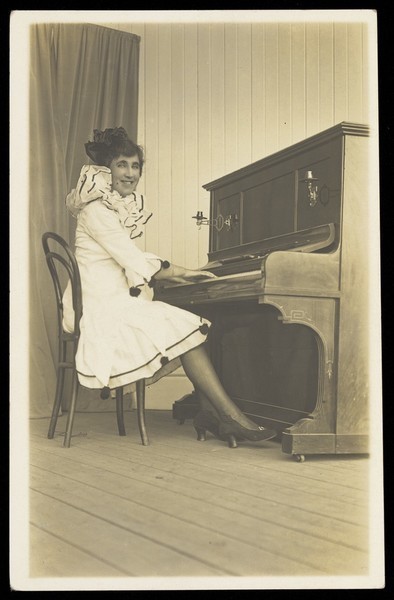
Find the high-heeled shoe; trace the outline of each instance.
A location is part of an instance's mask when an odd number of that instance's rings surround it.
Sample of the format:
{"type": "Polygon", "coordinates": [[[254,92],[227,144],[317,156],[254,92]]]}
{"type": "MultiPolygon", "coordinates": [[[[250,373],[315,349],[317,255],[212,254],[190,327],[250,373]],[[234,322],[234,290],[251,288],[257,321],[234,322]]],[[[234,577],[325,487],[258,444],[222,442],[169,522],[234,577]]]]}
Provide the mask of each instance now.
{"type": "Polygon", "coordinates": [[[206,441],[206,431],[210,431],[215,437],[220,437],[219,426],[220,422],[218,417],[213,413],[209,411],[205,410],[200,410],[196,415],[193,421],[193,424],[197,434],[197,441],[206,441]]]}
{"type": "MultiPolygon", "coordinates": [[[[207,410],[203,410],[198,412],[194,419],[194,427],[197,433],[197,441],[206,441],[206,431],[210,432],[217,438],[228,443],[229,448],[237,448],[237,441],[243,441],[246,439],[252,440],[251,436],[247,437],[248,430],[242,427],[235,421],[230,417],[226,415],[223,416],[223,421],[215,414],[207,410]],[[233,431],[229,425],[231,423],[239,426],[237,431],[233,431]]],[[[276,436],[276,432],[260,427],[258,430],[253,430],[254,438],[252,441],[257,441],[263,439],[269,439],[276,436]]]]}
{"type": "Polygon", "coordinates": [[[275,430],[267,429],[261,426],[256,426],[256,428],[250,429],[243,426],[229,415],[221,415],[219,423],[219,432],[220,436],[227,438],[230,447],[234,447],[234,439],[236,445],[236,438],[242,438],[251,441],[262,441],[271,439],[276,437],[277,433],[275,430]]]}

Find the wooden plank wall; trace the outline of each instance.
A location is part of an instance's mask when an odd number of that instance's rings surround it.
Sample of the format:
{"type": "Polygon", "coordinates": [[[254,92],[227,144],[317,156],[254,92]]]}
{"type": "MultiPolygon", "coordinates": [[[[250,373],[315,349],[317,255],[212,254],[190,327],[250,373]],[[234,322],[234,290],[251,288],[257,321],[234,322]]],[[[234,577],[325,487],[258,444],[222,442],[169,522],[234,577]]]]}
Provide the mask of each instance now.
{"type": "Polygon", "coordinates": [[[111,24],[107,26],[139,35],[141,39],[140,62],[139,141],[145,148],[147,160],[141,188],[145,193],[155,217],[150,223],[145,242],[147,247],[175,262],[189,267],[204,266],[208,247],[208,235],[205,229],[198,231],[192,218],[198,208],[208,214],[209,195],[201,186],[205,183],[299,141],[344,120],[365,123],[369,120],[367,64],[368,60],[368,25],[364,22],[216,23],[159,23],[111,24]]]}
{"type": "Polygon", "coordinates": [[[201,188],[203,184],[297,142],[342,121],[367,123],[369,119],[368,45],[370,33],[367,22],[325,22],[164,23],[108,24],[107,26],[139,35],[141,39],[140,54],[139,141],[144,146],[147,156],[145,171],[140,187],[154,213],[145,238],[145,247],[167,259],[190,268],[202,267],[207,262],[208,228],[198,230],[192,217],[198,209],[209,215],[209,194],[201,188]]]}

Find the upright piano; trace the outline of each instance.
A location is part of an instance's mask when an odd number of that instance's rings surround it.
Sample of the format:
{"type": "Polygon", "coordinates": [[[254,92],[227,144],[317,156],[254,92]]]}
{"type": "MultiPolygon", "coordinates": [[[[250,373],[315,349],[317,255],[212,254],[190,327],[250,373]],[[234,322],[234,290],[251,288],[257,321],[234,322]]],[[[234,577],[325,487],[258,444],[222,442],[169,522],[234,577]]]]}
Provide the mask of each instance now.
{"type": "Polygon", "coordinates": [[[208,263],[201,268],[212,272],[218,277],[194,283],[161,286],[156,291],[156,298],[207,317],[213,322],[208,343],[210,355],[225,388],[237,405],[257,423],[277,430],[283,453],[295,455],[300,461],[308,454],[368,453],[369,365],[368,248],[369,244],[368,213],[370,209],[368,161],[369,151],[369,129],[366,125],[343,122],[327,130],[204,185],[210,193],[210,230],[208,263]]]}

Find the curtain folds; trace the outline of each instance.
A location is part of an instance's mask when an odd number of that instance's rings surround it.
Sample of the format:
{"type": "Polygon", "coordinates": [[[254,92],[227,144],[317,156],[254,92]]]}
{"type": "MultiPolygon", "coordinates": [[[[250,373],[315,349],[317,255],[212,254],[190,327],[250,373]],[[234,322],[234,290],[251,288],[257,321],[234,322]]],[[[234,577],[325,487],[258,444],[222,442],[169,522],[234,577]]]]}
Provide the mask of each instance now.
{"type": "MultiPolygon", "coordinates": [[[[54,294],[41,243],[41,235],[48,230],[56,231],[73,245],[75,222],[65,209],[65,197],[76,182],[82,165],[88,162],[83,145],[91,136],[94,128],[123,126],[132,138],[137,141],[139,36],[92,24],[38,24],[30,27],[30,88],[29,92],[30,128],[29,268],[30,282],[30,417],[49,416],[56,386],[57,328],[54,294]]],[[[82,391],[79,408],[90,410],[113,409],[112,405],[99,399],[97,392],[82,391]]]]}

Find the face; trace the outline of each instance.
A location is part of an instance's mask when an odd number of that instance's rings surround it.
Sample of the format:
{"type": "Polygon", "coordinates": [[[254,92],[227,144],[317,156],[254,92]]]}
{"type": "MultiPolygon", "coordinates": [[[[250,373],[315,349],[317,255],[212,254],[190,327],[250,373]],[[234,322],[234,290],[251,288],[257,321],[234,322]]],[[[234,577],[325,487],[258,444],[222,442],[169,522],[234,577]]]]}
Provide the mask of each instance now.
{"type": "Polygon", "coordinates": [[[113,160],[109,166],[112,176],[112,189],[117,192],[123,197],[124,197],[132,193],[137,187],[141,175],[140,171],[141,167],[137,154],[131,157],[121,155],[113,160]]]}

